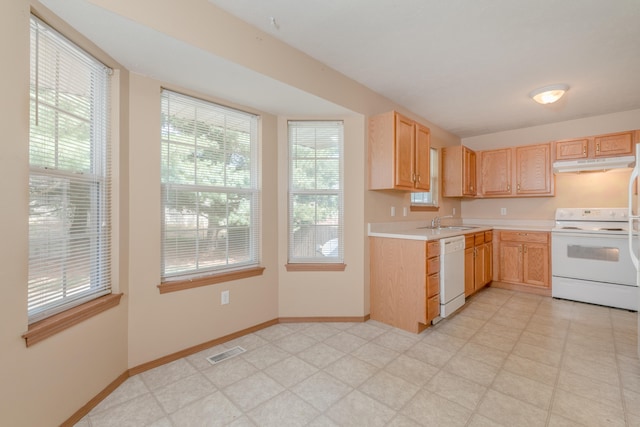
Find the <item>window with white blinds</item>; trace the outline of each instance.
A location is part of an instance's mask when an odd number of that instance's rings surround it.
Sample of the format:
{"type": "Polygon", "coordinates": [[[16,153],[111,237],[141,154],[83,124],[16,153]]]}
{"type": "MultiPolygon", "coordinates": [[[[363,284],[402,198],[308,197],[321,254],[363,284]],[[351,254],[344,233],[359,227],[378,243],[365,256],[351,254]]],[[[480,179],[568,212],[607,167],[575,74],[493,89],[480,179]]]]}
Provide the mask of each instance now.
{"type": "Polygon", "coordinates": [[[411,193],[411,204],[414,206],[419,206],[438,207],[439,203],[438,199],[439,177],[439,171],[438,167],[439,163],[438,156],[438,148],[430,148],[430,192],[415,192],[411,193]]]}
{"type": "Polygon", "coordinates": [[[110,70],[46,24],[31,16],[30,73],[30,114],[29,159],[30,163],[28,316],[30,324],[34,322],[111,292],[111,207],[109,121],[110,70]]]}
{"type": "Polygon", "coordinates": [[[343,121],[288,121],[289,159],[289,230],[288,263],[344,263],[343,211],[343,121]]]}
{"type": "Polygon", "coordinates": [[[261,218],[258,159],[258,116],[163,89],[161,100],[162,200],[162,281],[178,280],[255,266],[259,264],[260,222],[261,218]]]}

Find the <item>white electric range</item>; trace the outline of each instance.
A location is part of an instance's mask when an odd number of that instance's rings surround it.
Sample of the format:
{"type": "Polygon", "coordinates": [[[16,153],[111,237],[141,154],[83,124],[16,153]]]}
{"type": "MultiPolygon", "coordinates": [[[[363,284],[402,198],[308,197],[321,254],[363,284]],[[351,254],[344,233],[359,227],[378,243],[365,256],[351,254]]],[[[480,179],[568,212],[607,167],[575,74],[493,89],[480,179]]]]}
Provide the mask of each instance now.
{"type": "Polygon", "coordinates": [[[636,270],[630,256],[628,231],[629,225],[627,208],[558,208],[555,217],[556,222],[551,234],[552,238],[552,297],[638,311],[638,287],[636,283],[636,270]]]}

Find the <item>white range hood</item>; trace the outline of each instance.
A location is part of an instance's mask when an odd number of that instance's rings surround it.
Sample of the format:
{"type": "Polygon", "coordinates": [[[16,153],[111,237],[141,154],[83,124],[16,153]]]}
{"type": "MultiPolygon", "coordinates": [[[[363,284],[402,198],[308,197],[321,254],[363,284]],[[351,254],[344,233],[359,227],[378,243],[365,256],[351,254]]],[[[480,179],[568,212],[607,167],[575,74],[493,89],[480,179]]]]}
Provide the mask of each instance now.
{"type": "Polygon", "coordinates": [[[557,161],[553,163],[553,173],[576,172],[602,171],[611,169],[632,168],[635,163],[635,156],[624,156],[622,157],[601,158],[593,159],[586,159],[562,161],[557,161]]]}

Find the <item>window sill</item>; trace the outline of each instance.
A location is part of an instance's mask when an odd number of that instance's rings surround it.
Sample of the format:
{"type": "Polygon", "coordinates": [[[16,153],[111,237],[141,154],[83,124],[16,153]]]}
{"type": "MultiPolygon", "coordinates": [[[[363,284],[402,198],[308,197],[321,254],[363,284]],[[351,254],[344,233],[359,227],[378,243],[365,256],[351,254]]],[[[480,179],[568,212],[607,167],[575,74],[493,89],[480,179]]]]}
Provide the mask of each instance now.
{"type": "Polygon", "coordinates": [[[93,300],[60,313],[54,315],[30,325],[27,332],[22,335],[28,347],[69,328],[77,324],[109,309],[118,305],[123,294],[112,294],[97,298],[93,300]]]}
{"type": "Polygon", "coordinates": [[[287,271],[344,271],[346,268],[346,264],[342,263],[329,264],[321,263],[299,263],[301,264],[293,263],[284,264],[287,271]]]}
{"type": "Polygon", "coordinates": [[[412,205],[410,206],[410,210],[411,212],[420,211],[438,211],[440,207],[436,206],[424,206],[416,205],[412,205]]]}
{"type": "Polygon", "coordinates": [[[158,285],[161,294],[189,289],[198,287],[211,285],[224,282],[236,280],[262,275],[265,268],[263,267],[253,267],[246,269],[212,275],[204,277],[187,280],[182,280],[170,282],[164,282],[158,285]]]}

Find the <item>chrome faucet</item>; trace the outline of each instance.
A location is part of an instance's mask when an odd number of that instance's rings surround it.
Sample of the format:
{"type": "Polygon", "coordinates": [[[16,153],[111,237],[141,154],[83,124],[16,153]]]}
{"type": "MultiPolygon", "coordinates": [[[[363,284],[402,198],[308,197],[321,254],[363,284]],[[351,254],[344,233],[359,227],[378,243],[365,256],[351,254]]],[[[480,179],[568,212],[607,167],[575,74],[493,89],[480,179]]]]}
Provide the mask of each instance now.
{"type": "Polygon", "coordinates": [[[433,228],[437,228],[437,229],[441,228],[441,220],[445,218],[453,218],[453,215],[447,215],[440,217],[438,216],[434,217],[431,222],[431,227],[433,228]]]}

